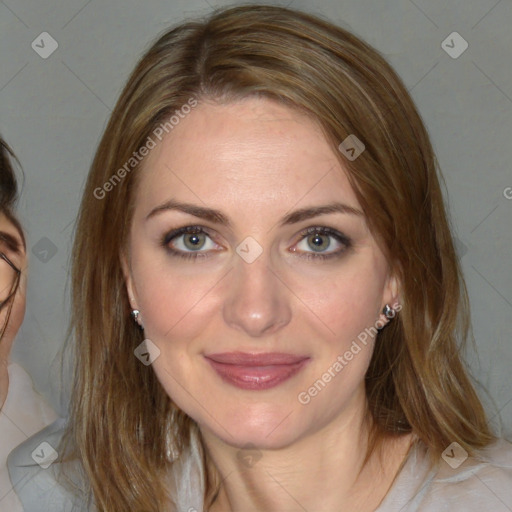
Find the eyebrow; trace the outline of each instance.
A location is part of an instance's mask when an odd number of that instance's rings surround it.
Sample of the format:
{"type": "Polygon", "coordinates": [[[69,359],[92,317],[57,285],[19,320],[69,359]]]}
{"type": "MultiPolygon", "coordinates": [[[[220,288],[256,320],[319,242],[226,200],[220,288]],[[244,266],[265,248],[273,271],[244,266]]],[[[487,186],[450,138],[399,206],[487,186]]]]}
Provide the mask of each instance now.
{"type": "MultiPolygon", "coordinates": [[[[223,213],[218,210],[191,204],[170,200],[155,208],[146,216],[146,220],[148,220],[156,215],[165,211],[174,210],[180,211],[211,222],[229,227],[231,224],[229,220],[223,213]]],[[[318,216],[327,214],[338,213],[349,214],[364,217],[363,212],[351,206],[341,203],[332,203],[327,205],[304,208],[295,211],[284,216],[281,222],[281,226],[294,224],[318,216]]]]}
{"type": "Polygon", "coordinates": [[[17,253],[20,253],[20,249],[21,245],[18,239],[16,238],[10,234],[4,231],[0,231],[0,242],[2,242],[6,244],[10,250],[11,250],[17,253]]]}

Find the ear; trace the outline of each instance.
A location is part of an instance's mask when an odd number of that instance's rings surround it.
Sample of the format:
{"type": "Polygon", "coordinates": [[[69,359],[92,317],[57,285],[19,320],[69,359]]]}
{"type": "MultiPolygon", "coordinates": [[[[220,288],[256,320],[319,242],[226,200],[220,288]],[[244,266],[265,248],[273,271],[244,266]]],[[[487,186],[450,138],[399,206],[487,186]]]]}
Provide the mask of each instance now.
{"type": "Polygon", "coordinates": [[[383,313],[384,305],[389,305],[393,309],[398,312],[401,308],[402,303],[401,290],[401,286],[400,282],[398,278],[395,273],[390,272],[386,282],[383,294],[383,302],[381,305],[380,311],[378,312],[379,318],[385,325],[390,321],[383,313]]]}
{"type": "Polygon", "coordinates": [[[382,306],[383,308],[385,304],[388,304],[395,309],[397,305],[401,304],[401,285],[398,278],[395,274],[390,274],[387,280],[384,292],[384,298],[385,302],[382,306]]]}
{"type": "Polygon", "coordinates": [[[120,255],[120,260],[125,282],[127,292],[130,305],[132,309],[139,309],[137,305],[137,298],[133,281],[129,260],[127,256],[123,251],[120,255]]]}

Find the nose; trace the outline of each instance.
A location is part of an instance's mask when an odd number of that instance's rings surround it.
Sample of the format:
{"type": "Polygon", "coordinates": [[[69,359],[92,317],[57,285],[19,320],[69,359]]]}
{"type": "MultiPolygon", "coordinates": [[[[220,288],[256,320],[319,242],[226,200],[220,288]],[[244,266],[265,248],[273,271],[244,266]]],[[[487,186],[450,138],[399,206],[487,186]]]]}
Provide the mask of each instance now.
{"type": "Polygon", "coordinates": [[[236,261],[234,269],[230,274],[227,290],[227,297],[224,303],[223,310],[224,321],[232,328],[236,329],[256,338],[275,333],[288,324],[291,320],[290,295],[286,287],[269,265],[268,259],[263,255],[250,264],[240,258],[236,261]]]}

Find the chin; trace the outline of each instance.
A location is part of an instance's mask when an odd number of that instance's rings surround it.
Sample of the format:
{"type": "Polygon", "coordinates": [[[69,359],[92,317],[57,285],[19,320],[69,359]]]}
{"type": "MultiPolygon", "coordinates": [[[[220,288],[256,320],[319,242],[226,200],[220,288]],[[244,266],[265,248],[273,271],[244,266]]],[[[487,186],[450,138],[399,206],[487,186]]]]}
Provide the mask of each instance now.
{"type": "Polygon", "coordinates": [[[269,409],[269,404],[257,404],[250,409],[246,408],[240,408],[234,413],[227,411],[223,414],[213,413],[214,417],[219,419],[219,423],[212,423],[211,418],[206,418],[206,422],[198,421],[202,430],[205,429],[213,435],[229,445],[242,449],[252,446],[262,449],[277,449],[284,448],[292,444],[304,434],[304,426],[297,423],[299,411],[293,410],[286,410],[281,406],[275,406],[269,409]],[[225,418],[222,422],[219,418],[225,418]],[[225,424],[226,429],[222,428],[225,424]]]}

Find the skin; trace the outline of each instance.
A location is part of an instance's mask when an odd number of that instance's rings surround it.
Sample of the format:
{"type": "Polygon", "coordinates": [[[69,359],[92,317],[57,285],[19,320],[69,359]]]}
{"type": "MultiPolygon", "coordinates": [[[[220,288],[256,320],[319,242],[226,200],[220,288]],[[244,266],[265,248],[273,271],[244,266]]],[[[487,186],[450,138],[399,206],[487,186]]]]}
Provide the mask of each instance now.
{"type": "MultiPolygon", "coordinates": [[[[20,281],[14,300],[7,326],[3,335],[0,341],[0,408],[3,404],[7,396],[9,382],[7,369],[9,360],[9,356],[14,340],[24,318],[26,301],[26,276],[27,256],[21,235],[15,225],[2,213],[0,213],[0,251],[4,253],[16,267],[22,270],[20,281]],[[6,242],[5,237],[10,237],[14,240],[16,247],[12,247],[10,243],[6,242]]],[[[0,328],[4,326],[8,309],[7,305],[0,310],[0,328]]]]}
{"type": "MultiPolygon", "coordinates": [[[[159,347],[160,353],[152,368],[171,399],[199,424],[210,460],[224,478],[219,496],[211,510],[224,511],[374,510],[386,493],[411,443],[408,435],[386,443],[382,465],[374,457],[360,474],[366,445],[364,376],[374,348],[373,339],[305,406],[296,398],[327,371],[364,329],[384,321],[382,307],[399,303],[399,284],[391,274],[383,254],[368,229],[364,216],[337,212],[320,215],[283,226],[279,221],[296,210],[340,202],[360,211],[360,206],[341,166],[318,126],[306,116],[268,99],[250,98],[230,104],[201,103],[148,155],[139,179],[127,258],[121,257],[132,308],[140,310],[146,337],[159,347]],[[241,390],[223,381],[206,361],[203,354],[232,351],[253,352],[283,352],[310,356],[309,364],[291,379],[267,391],[241,390]],[[172,255],[160,242],[172,229],[198,224],[209,231],[199,259],[185,259],[172,255]],[[321,237],[327,253],[342,250],[338,257],[312,260],[315,247],[301,231],[318,226],[334,229],[352,240],[349,248],[326,235],[321,237]],[[219,210],[229,221],[229,227],[171,208],[147,217],[155,208],[170,200],[219,210]],[[264,251],[253,263],[246,263],[235,250],[247,236],[253,237],[264,251]],[[249,444],[255,446],[257,462],[249,468],[238,452],[249,444]]],[[[193,253],[184,242],[192,240],[190,235],[168,240],[168,247],[193,253]]]]}

